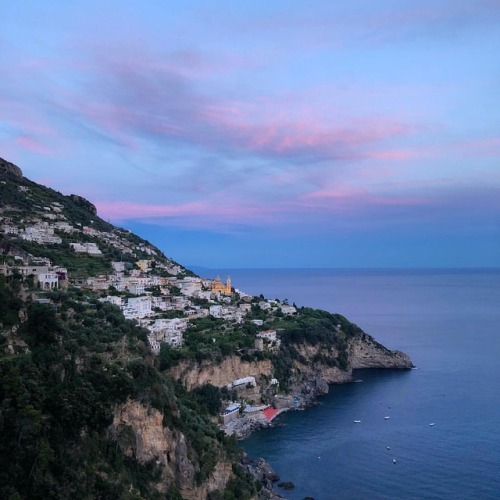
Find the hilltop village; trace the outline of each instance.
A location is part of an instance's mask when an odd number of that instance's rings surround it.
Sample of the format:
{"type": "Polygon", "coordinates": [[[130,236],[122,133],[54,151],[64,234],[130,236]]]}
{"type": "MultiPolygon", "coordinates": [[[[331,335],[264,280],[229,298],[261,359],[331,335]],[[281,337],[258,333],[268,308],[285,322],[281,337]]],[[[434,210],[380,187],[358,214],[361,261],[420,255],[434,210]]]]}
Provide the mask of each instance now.
{"type": "MultiPolygon", "coordinates": [[[[277,353],[280,347],[279,329],[267,327],[274,320],[297,315],[297,308],[286,301],[251,296],[233,287],[229,275],[224,282],[218,276],[212,279],[198,277],[178,264],[164,257],[158,249],[145,242],[131,242],[128,231],[112,227],[103,229],[92,225],[95,221],[90,218],[87,225],[70,220],[65,214],[65,203],[52,201],[46,205],[34,203],[29,214],[7,205],[0,211],[0,233],[10,244],[4,246],[0,264],[0,275],[9,278],[16,276],[30,286],[33,301],[46,305],[54,304],[50,294],[58,291],[79,290],[92,296],[118,307],[125,318],[133,321],[147,331],[147,343],[152,354],[158,356],[163,349],[181,350],[185,343],[185,332],[211,331],[212,350],[221,344],[225,355],[253,356],[256,352],[277,353]],[[110,272],[89,276],[83,275],[78,265],[81,257],[105,261],[111,250],[114,255],[120,255],[124,260],[109,260],[110,272]],[[230,351],[222,337],[230,337],[240,329],[245,329],[245,342],[237,342],[230,351]],[[65,262],[69,253],[75,273],[57,261],[56,249],[65,248],[65,262]],[[29,252],[29,248],[38,250],[35,255],[29,252]]],[[[240,433],[233,420],[250,415],[264,425],[270,422],[278,412],[269,413],[269,404],[262,404],[255,392],[250,391],[253,397],[249,403],[240,397],[221,411],[220,419],[226,431],[240,433]]],[[[226,385],[229,390],[243,387],[249,389],[256,386],[255,373],[244,373],[242,377],[229,381],[226,385]]],[[[32,197],[29,186],[17,186],[19,196],[32,197]]],[[[280,385],[276,378],[271,378],[271,385],[276,388],[280,385]]],[[[247,429],[248,425],[243,420],[240,427],[247,429]]],[[[13,353],[16,346],[12,344],[8,347],[13,353]]]]}
{"type": "MultiPolygon", "coordinates": [[[[160,264],[153,259],[142,259],[134,263],[117,261],[111,262],[114,272],[109,275],[72,279],[67,269],[52,263],[48,257],[36,257],[11,251],[4,259],[4,263],[0,264],[0,274],[7,277],[17,274],[40,290],[35,300],[48,303],[49,299],[43,301],[44,292],[72,287],[98,293],[102,302],[108,302],[118,307],[126,319],[134,320],[149,331],[148,340],[152,353],[159,354],[162,342],[179,349],[184,343],[183,334],[193,320],[207,317],[218,318],[230,323],[242,324],[253,308],[283,315],[294,315],[297,311],[296,307],[274,300],[261,299],[257,301],[251,296],[237,289],[232,288],[229,276],[224,284],[220,278],[210,279],[183,275],[180,266],[160,264]]],[[[280,346],[275,330],[262,330],[255,334],[255,350],[275,349],[280,346]]],[[[11,225],[2,225],[0,229],[6,234],[15,234],[25,240],[26,229],[19,229],[11,225]]],[[[96,243],[87,243],[86,249],[91,246],[93,256],[102,255],[96,243]]],[[[93,231],[93,236],[111,241],[110,234],[93,231]]],[[[70,243],[75,253],[80,252],[81,243],[70,243]]],[[[252,319],[251,323],[261,327],[265,321],[261,319],[252,319]]],[[[154,250],[142,246],[140,250],[155,254],[154,250]]],[[[43,226],[39,223],[27,228],[32,236],[31,228],[43,226]]],[[[82,231],[89,235],[89,228],[83,226],[82,231]]],[[[72,228],[72,233],[80,230],[72,228]]]]}

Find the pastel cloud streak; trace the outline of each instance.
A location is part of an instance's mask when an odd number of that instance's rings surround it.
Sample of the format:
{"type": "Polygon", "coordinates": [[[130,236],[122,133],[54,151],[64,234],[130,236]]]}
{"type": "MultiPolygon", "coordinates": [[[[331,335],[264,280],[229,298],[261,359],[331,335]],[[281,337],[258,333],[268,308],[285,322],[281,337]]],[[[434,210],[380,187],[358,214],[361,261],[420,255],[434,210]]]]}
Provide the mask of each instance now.
{"type": "Polygon", "coordinates": [[[91,101],[78,99],[68,104],[66,110],[130,149],[135,147],[134,138],[169,144],[175,141],[209,150],[224,151],[235,154],[253,154],[270,159],[283,158],[291,162],[315,161],[370,157],[401,157],[401,152],[372,152],[364,151],[368,146],[409,134],[417,127],[398,118],[388,117],[368,117],[325,123],[309,109],[303,116],[288,117],[282,102],[272,102],[264,106],[258,102],[233,102],[204,94],[196,89],[192,81],[169,68],[159,68],[155,60],[142,59],[133,63],[119,63],[120,54],[115,52],[113,61],[99,62],[96,68],[96,81],[90,83],[90,93],[96,97],[91,101]]]}

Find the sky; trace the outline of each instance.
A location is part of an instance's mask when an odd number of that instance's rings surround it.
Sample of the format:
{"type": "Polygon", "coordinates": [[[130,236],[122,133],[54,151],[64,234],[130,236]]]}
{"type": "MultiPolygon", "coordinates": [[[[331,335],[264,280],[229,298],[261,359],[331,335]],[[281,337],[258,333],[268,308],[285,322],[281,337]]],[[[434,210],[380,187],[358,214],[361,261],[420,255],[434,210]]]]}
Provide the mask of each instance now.
{"type": "Polygon", "coordinates": [[[20,166],[25,176],[67,194],[78,193],[96,204],[100,217],[143,236],[181,264],[212,268],[297,267],[500,267],[500,0],[389,0],[234,2],[210,1],[26,1],[2,2],[0,26],[0,156],[20,166]]]}

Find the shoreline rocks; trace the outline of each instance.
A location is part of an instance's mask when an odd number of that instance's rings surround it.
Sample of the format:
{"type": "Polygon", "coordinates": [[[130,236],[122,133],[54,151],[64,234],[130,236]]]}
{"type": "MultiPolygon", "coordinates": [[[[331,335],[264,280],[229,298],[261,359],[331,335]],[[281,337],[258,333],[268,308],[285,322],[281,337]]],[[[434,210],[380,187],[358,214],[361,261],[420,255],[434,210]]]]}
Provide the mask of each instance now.
{"type": "Polygon", "coordinates": [[[277,500],[283,497],[273,489],[274,483],[281,480],[279,476],[264,458],[260,458],[256,461],[249,458],[247,454],[245,453],[243,458],[242,465],[249,474],[257,480],[261,482],[263,487],[259,495],[259,499],[277,500]]]}

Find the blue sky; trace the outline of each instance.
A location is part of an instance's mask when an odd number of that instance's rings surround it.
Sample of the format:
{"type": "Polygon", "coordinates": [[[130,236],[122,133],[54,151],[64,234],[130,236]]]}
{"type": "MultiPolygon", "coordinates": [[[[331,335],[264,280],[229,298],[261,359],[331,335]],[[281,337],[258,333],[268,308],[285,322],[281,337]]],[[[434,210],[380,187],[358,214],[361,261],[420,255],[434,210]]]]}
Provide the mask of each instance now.
{"type": "Polygon", "coordinates": [[[10,2],[3,6],[0,36],[0,156],[21,166],[26,176],[67,193],[80,193],[96,204],[100,215],[149,239],[176,260],[186,264],[213,267],[387,267],[500,266],[500,0],[458,2],[445,0],[424,1],[280,2],[87,2],[10,2]]]}

